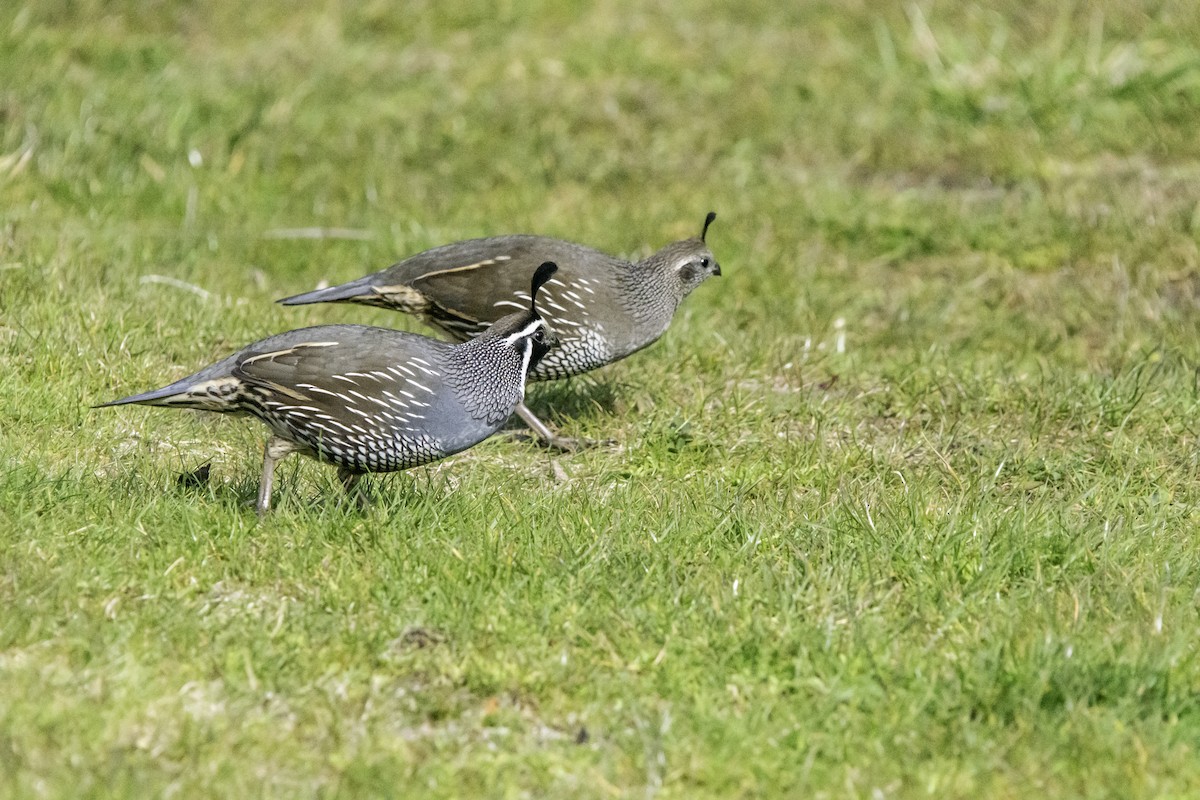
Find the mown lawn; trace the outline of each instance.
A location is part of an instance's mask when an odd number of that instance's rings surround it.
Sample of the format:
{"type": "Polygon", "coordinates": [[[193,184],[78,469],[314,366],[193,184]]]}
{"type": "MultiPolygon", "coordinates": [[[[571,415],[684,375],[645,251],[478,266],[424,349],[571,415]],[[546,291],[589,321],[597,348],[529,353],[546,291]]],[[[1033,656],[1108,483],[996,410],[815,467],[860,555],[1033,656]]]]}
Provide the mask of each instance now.
{"type": "Polygon", "coordinates": [[[16,2],[0,6],[0,795],[16,797],[1186,797],[1200,795],[1200,460],[1200,7],[1191,1],[935,3],[545,3],[221,2],[16,2]],[[273,299],[379,269],[401,256],[463,237],[522,231],[558,235],[632,257],[696,232],[710,207],[720,214],[708,236],[725,274],[698,289],[654,348],[581,380],[532,388],[531,402],[568,434],[617,440],[617,445],[561,456],[505,435],[432,467],[373,480],[376,504],[365,513],[340,500],[332,470],[294,458],[283,467],[275,514],[254,516],[262,426],[157,409],[88,407],[175,379],[261,336],[303,325],[348,320],[423,330],[417,321],[371,309],[274,306],[273,299]]]}

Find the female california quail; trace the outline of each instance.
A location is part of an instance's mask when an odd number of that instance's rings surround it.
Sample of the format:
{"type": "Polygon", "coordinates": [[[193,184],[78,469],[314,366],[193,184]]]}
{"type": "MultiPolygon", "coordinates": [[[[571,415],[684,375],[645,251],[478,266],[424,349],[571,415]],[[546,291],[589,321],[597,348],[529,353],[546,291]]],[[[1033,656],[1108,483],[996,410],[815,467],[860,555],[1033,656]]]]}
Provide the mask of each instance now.
{"type": "MultiPolygon", "coordinates": [[[[530,381],[558,379],[582,373],[619,360],[654,342],[665,332],[681,300],[711,275],[721,275],[720,267],[705,242],[707,229],[717,215],[708,213],[700,237],[670,243],[643,261],[630,263],[584,246],[544,236],[507,235],[448,244],[414,255],[386,269],[351,282],[282,299],[279,303],[290,305],[330,302],[357,303],[413,313],[459,342],[483,333],[488,324],[513,308],[524,308],[530,301],[521,277],[535,264],[547,259],[558,263],[560,270],[541,293],[538,305],[543,316],[558,334],[560,345],[530,371],[530,381]]],[[[522,402],[515,411],[550,445],[572,450],[576,442],[553,434],[522,402]]]]}
{"type": "MultiPolygon", "coordinates": [[[[295,451],[338,466],[340,479],[350,493],[363,473],[396,471],[437,460],[475,445],[498,430],[522,401],[527,375],[555,343],[553,335],[531,300],[523,310],[500,318],[475,339],[456,345],[409,333],[357,325],[327,325],[296,330],[263,339],[209,367],[166,387],[103,404],[108,407],[133,403],[255,415],[270,428],[257,504],[260,515],[269,509],[275,463],[295,451]]],[[[547,261],[535,271],[529,293],[533,298],[557,268],[547,261]]]]}

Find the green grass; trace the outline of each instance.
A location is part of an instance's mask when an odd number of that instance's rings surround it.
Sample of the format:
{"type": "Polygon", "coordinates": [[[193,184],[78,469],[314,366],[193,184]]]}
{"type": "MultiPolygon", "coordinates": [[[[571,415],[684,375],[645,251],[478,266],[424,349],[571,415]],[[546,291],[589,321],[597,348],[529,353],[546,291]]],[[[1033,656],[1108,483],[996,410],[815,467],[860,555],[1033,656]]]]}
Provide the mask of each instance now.
{"type": "Polygon", "coordinates": [[[478,4],[74,2],[48,0],[0,8],[0,755],[0,795],[16,797],[1043,797],[1184,797],[1200,795],[1200,541],[1200,13],[1193,2],[1051,3],[722,3],[478,4]],[[432,467],[374,480],[375,507],[362,514],[341,500],[330,468],[286,461],[271,518],[253,516],[262,426],[151,409],[90,410],[89,405],[175,379],[267,334],[316,322],[361,321],[421,330],[416,321],[363,308],[279,308],[272,299],[367,273],[430,245],[515,230],[558,235],[631,256],[696,232],[710,207],[721,215],[708,236],[726,274],[698,289],[656,347],[584,379],[531,389],[532,402],[568,434],[617,439],[620,445],[560,457],[503,436],[432,467]],[[353,229],[361,239],[294,240],[270,232],[306,226],[353,229]],[[209,484],[188,489],[179,478],[211,461],[209,484]]]}

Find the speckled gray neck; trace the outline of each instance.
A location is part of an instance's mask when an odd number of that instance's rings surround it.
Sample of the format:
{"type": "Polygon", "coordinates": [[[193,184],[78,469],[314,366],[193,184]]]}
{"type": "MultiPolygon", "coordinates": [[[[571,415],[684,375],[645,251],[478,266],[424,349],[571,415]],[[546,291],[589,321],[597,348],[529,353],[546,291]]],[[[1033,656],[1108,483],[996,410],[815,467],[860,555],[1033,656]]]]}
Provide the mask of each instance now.
{"type": "Polygon", "coordinates": [[[483,336],[454,347],[447,358],[446,382],[453,390],[456,398],[470,415],[491,425],[500,424],[510,416],[517,404],[523,400],[524,390],[523,360],[521,352],[501,339],[483,336]]]}
{"type": "Polygon", "coordinates": [[[678,283],[663,264],[641,262],[620,273],[618,277],[619,290],[618,295],[627,312],[635,320],[639,339],[655,339],[665,331],[683,298],[678,283]]]}

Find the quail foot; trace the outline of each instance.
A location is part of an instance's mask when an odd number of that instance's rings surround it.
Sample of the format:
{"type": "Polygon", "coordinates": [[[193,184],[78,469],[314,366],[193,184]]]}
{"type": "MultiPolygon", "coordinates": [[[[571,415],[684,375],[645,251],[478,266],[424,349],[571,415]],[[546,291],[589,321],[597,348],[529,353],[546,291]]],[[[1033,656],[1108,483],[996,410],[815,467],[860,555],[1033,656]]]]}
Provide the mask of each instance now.
{"type": "MultiPolygon", "coordinates": [[[[524,277],[533,266],[547,259],[558,264],[559,270],[543,289],[537,300],[538,310],[558,335],[559,346],[529,370],[531,382],[566,378],[615,362],[653,343],[665,332],[682,300],[708,277],[721,274],[721,268],[704,240],[716,213],[708,212],[700,236],[668,244],[644,260],[632,263],[575,243],[535,235],[506,235],[453,243],[416,254],[388,268],[355,281],[282,299],[282,305],[299,305],[322,302],[354,303],[413,313],[457,342],[482,334],[490,323],[517,308],[525,308],[530,301],[524,277]]],[[[568,451],[580,442],[555,434],[522,403],[515,411],[548,444],[568,451]]]]}
{"type": "MultiPolygon", "coordinates": [[[[364,473],[396,471],[435,461],[475,445],[497,431],[522,401],[527,377],[553,346],[554,336],[531,298],[521,309],[501,317],[474,338],[457,345],[410,333],[357,325],[327,325],[296,330],[263,339],[209,367],[165,387],[106,403],[101,407],[134,404],[188,408],[255,416],[267,425],[271,434],[266,444],[257,507],[260,516],[270,508],[275,463],[295,451],[336,466],[347,491],[356,494],[358,480],[364,473]]],[[[548,261],[535,270],[527,296],[534,299],[557,267],[548,261]]]]}

